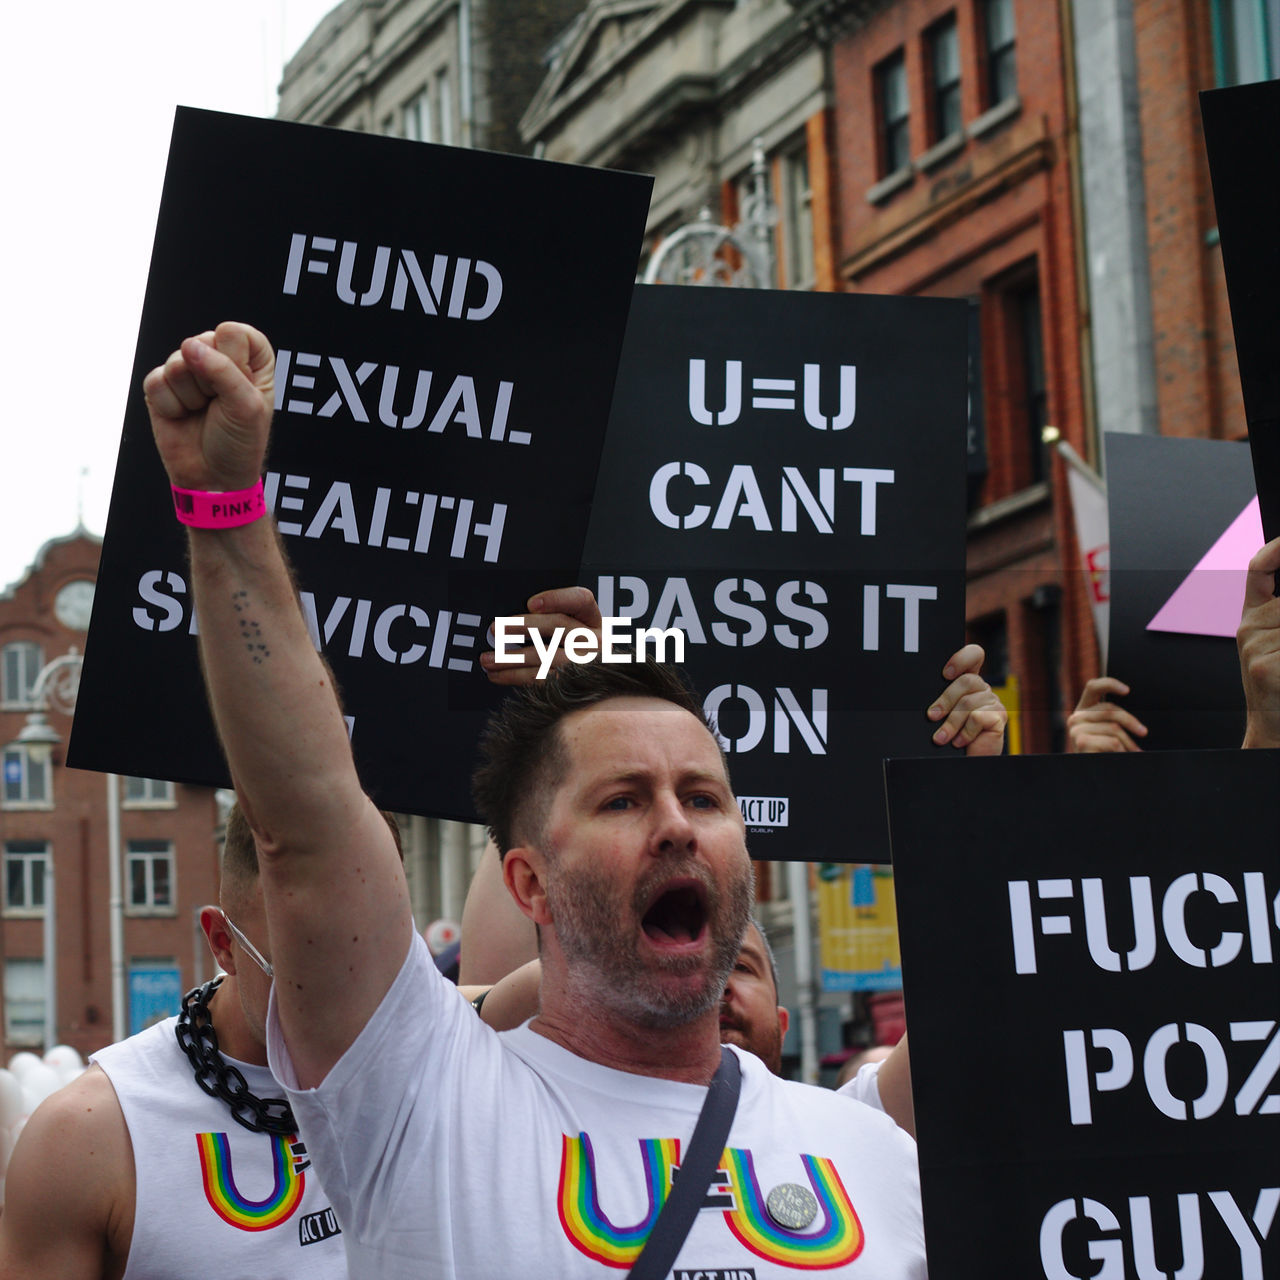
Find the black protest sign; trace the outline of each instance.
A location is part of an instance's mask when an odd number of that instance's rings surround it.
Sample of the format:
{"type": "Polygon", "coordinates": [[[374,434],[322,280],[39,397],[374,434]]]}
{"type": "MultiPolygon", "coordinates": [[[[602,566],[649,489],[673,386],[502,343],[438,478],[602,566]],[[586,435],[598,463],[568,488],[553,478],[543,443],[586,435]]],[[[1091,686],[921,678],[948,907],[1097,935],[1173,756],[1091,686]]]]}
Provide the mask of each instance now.
{"type": "Polygon", "coordinates": [[[1280,1274],[1280,1147],[1280,1030],[1276,1006],[1280,877],[1273,827],[1280,752],[1225,751],[888,762],[886,772],[930,1276],[958,1280],[998,1275],[1057,1280],[1159,1276],[1249,1280],[1280,1274]]]}
{"type": "Polygon", "coordinates": [[[1248,522],[1242,519],[1255,495],[1249,450],[1243,444],[1110,433],[1105,437],[1111,553],[1111,595],[1109,673],[1130,685],[1132,692],[1119,701],[1149,728],[1142,749],[1195,749],[1239,746],[1244,732],[1244,702],[1234,635],[1243,602],[1244,568],[1260,544],[1260,535],[1239,537],[1248,522]],[[1153,620],[1160,626],[1182,626],[1188,630],[1152,629],[1153,620]]]}
{"type": "Polygon", "coordinates": [[[1263,524],[1268,540],[1280,536],[1280,344],[1280,240],[1275,231],[1280,222],[1280,174],[1270,159],[1273,147],[1280,144],[1280,83],[1275,80],[1201,93],[1200,103],[1241,382],[1263,524]]]}
{"type": "Polygon", "coordinates": [[[934,751],[926,709],[944,686],[940,669],[963,640],[966,441],[966,306],[962,301],[638,285],[629,319],[589,537],[585,581],[595,588],[604,614],[631,617],[646,628],[683,630],[686,667],[720,729],[755,856],[769,859],[886,861],[888,852],[880,776],[881,757],[934,751]]]}
{"type": "Polygon", "coordinates": [[[483,709],[497,699],[476,662],[490,618],[521,611],[533,590],[573,580],[578,568],[650,188],[649,178],[299,125],[180,109],[176,118],[69,762],[81,767],[211,784],[227,779],[206,709],[198,665],[184,539],[150,435],[140,380],[185,337],[229,318],[253,322],[277,348],[276,413],[264,485],[297,575],[307,622],[338,678],[364,783],[386,808],[470,818],[469,773],[483,709]]]}

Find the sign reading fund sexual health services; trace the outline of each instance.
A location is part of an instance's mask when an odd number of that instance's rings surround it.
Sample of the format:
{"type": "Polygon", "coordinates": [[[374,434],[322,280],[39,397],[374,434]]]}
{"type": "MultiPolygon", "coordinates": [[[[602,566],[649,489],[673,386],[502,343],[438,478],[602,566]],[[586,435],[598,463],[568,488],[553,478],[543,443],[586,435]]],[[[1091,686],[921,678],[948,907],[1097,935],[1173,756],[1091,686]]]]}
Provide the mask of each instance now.
{"type": "Polygon", "coordinates": [[[1280,752],[1235,750],[887,762],[886,772],[930,1276],[958,1280],[1014,1275],[1021,1280],[1260,1280],[1280,1274],[1280,878],[1273,824],[1280,752]]]}
{"type": "Polygon", "coordinates": [[[265,479],[267,498],[296,571],[307,625],[336,673],[363,782],[385,808],[467,818],[472,750],[486,707],[498,698],[477,666],[490,618],[520,612],[532,591],[575,580],[652,181],[646,177],[181,108],[176,117],[69,759],[79,767],[205,783],[226,782],[199,675],[184,529],[174,519],[168,483],[155,451],[141,391],[142,378],[187,336],[233,318],[261,328],[276,349],[275,417],[265,479]]]}
{"type": "Polygon", "coordinates": [[[721,734],[754,856],[770,859],[879,862],[889,859],[881,774],[882,757],[936,752],[926,709],[943,688],[942,666],[963,642],[967,392],[966,304],[951,300],[640,285],[635,289],[591,523],[584,580],[596,590],[603,614],[629,617],[645,628],[684,632],[686,666],[721,734]]]}

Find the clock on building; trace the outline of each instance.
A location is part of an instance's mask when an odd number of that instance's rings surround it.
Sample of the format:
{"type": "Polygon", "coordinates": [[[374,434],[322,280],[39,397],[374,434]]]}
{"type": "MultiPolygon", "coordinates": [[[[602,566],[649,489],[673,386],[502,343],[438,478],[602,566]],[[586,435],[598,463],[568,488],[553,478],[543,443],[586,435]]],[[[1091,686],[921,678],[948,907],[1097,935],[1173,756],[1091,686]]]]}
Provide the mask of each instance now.
{"type": "Polygon", "coordinates": [[[55,597],[54,606],[55,615],[61,623],[69,629],[83,631],[88,629],[95,589],[93,581],[86,579],[77,579],[67,583],[59,589],[55,597]]]}

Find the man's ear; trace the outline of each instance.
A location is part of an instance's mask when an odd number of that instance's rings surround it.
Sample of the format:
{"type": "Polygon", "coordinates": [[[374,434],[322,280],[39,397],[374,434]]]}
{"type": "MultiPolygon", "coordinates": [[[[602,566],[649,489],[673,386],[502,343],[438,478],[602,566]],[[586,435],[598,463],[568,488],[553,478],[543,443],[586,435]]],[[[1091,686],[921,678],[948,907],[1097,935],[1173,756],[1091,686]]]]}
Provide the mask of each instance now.
{"type": "Polygon", "coordinates": [[[545,859],[539,851],[529,847],[519,846],[508,849],[502,860],[502,871],[504,883],[520,911],[536,925],[545,925],[552,921],[547,907],[544,881],[545,859]]]}
{"type": "Polygon", "coordinates": [[[199,918],[201,928],[205,935],[211,951],[219,967],[228,974],[235,974],[236,970],[235,962],[231,950],[231,936],[226,924],[224,915],[218,907],[210,905],[200,907],[199,918]]]}
{"type": "Polygon", "coordinates": [[[783,1006],[777,1005],[777,1013],[779,1030],[781,1038],[785,1038],[790,1024],[790,1018],[788,1009],[783,1006]]]}

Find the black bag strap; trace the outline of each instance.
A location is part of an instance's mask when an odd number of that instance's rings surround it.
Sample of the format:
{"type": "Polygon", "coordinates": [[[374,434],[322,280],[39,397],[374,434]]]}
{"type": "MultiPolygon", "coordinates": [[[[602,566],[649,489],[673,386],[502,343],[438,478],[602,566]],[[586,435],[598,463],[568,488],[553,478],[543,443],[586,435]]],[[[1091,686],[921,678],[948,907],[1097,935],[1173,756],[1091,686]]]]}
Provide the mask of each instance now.
{"type": "Polygon", "coordinates": [[[667,1276],[701,1206],[712,1176],[722,1156],[737,1106],[741,1082],[740,1066],[736,1054],[721,1045],[721,1062],[711,1082],[691,1138],[675,1176],[671,1190],[636,1262],[628,1274],[627,1280],[662,1280],[667,1276]]]}

